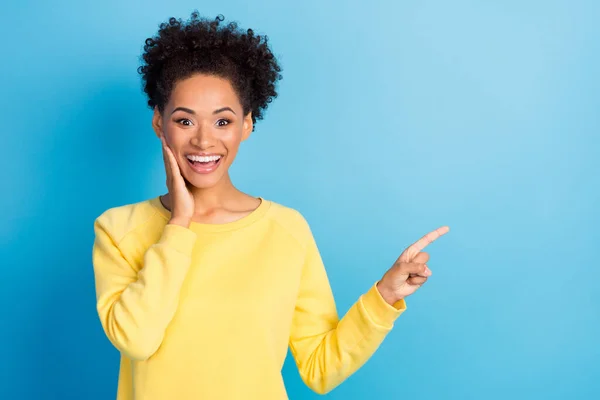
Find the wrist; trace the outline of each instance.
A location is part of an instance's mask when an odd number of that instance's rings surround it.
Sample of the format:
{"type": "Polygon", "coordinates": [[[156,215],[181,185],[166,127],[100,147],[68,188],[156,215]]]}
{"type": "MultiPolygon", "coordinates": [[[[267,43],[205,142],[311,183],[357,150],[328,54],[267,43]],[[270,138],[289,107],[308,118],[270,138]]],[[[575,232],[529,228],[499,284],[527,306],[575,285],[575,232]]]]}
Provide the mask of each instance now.
{"type": "Polygon", "coordinates": [[[379,281],[376,286],[378,290],[382,297],[388,304],[393,305],[402,299],[402,297],[395,295],[393,291],[386,286],[380,281],[379,281]]]}
{"type": "Polygon", "coordinates": [[[178,217],[174,217],[170,219],[168,223],[174,225],[178,225],[187,228],[189,228],[191,224],[191,219],[178,217]]]}

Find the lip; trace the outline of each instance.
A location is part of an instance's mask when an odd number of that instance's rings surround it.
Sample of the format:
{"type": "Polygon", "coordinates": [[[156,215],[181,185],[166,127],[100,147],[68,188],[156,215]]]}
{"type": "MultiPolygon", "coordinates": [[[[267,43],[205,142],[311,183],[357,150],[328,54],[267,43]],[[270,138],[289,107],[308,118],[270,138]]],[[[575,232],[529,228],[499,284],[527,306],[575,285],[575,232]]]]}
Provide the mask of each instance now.
{"type": "Polygon", "coordinates": [[[199,153],[187,153],[186,156],[187,159],[187,156],[219,156],[223,157],[223,155],[218,153],[211,153],[201,152],[199,153]]]}
{"type": "MultiPolygon", "coordinates": [[[[195,164],[186,157],[186,160],[191,169],[195,172],[201,174],[207,174],[211,173],[217,169],[222,161],[224,157],[222,155],[217,162],[209,166],[203,166],[199,164],[195,164]]],[[[196,153],[198,154],[189,154],[192,155],[199,155],[204,156],[217,155],[219,154],[196,153]]]]}

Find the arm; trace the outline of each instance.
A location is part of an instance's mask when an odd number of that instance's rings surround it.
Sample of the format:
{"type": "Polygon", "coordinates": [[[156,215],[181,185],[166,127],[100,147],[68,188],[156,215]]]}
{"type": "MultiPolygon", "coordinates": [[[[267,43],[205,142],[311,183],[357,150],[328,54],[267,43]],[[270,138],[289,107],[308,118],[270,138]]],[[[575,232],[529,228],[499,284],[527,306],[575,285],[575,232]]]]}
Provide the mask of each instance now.
{"type": "Polygon", "coordinates": [[[99,218],[94,222],[95,240],[93,248],[93,263],[96,289],[97,309],[103,328],[108,338],[117,349],[129,358],[135,360],[145,360],[155,353],[163,339],[165,331],[177,308],[179,292],[191,262],[191,255],[196,237],[195,233],[181,226],[170,224],[166,225],[158,242],[149,247],[144,256],[142,268],[138,271],[127,261],[114,239],[99,218]]]}
{"type": "Polygon", "coordinates": [[[339,321],[332,292],[321,257],[313,237],[310,235],[299,293],[294,314],[290,339],[290,348],[297,364],[300,375],[307,386],[317,393],[324,394],[335,388],[363,365],[377,349],[393,326],[394,321],[407,308],[403,299],[391,305],[384,300],[375,284],[365,293],[358,300],[339,321]]]}

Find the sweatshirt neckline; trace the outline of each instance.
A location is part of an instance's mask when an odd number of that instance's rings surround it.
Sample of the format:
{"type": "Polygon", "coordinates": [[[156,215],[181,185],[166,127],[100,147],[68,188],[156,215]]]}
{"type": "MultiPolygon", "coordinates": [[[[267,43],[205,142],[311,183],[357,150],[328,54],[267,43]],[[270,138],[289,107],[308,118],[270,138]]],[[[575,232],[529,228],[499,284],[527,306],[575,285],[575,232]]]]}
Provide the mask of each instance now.
{"type": "MultiPolygon", "coordinates": [[[[234,221],[220,224],[199,223],[192,221],[190,225],[189,229],[198,232],[221,232],[239,229],[247,226],[257,221],[263,217],[271,206],[271,201],[258,197],[261,201],[258,207],[245,216],[234,221]]],[[[150,199],[149,201],[160,213],[167,221],[171,219],[171,213],[162,203],[159,195],[150,199]]]]}

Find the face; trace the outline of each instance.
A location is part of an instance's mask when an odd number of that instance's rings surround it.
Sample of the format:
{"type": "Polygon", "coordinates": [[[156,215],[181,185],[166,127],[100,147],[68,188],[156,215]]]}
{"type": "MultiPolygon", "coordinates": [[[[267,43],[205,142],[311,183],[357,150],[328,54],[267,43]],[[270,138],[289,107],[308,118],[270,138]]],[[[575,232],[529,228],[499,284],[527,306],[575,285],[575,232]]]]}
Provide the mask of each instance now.
{"type": "Polygon", "coordinates": [[[244,115],[238,96],[227,79],[208,75],[198,74],[177,83],[173,89],[169,100],[161,114],[155,107],[153,119],[153,127],[158,137],[164,133],[166,141],[176,157],[182,176],[195,188],[209,188],[229,179],[228,169],[234,160],[241,142],[247,139],[252,131],[252,122],[251,113],[244,115]]]}

